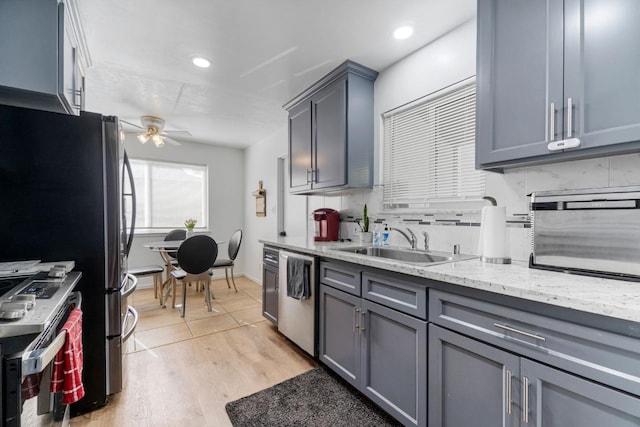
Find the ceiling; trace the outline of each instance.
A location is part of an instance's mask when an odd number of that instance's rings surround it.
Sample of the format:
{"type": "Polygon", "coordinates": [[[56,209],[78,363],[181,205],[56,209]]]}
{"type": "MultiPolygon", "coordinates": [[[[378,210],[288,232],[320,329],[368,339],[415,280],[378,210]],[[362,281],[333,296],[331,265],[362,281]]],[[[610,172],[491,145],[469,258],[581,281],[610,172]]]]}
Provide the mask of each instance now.
{"type": "Polygon", "coordinates": [[[380,71],[474,17],[476,0],[139,0],[120,2],[91,0],[77,2],[92,63],[86,71],[86,109],[118,117],[137,124],[141,115],[158,115],[167,121],[165,129],[189,131],[193,136],[182,140],[244,148],[261,141],[282,130],[287,115],[281,106],[347,59],[380,71]],[[408,23],[414,26],[414,35],[406,40],[395,40],[391,34],[397,26],[408,23]],[[206,56],[212,63],[208,69],[196,68],[191,61],[193,56],[206,56]]]}

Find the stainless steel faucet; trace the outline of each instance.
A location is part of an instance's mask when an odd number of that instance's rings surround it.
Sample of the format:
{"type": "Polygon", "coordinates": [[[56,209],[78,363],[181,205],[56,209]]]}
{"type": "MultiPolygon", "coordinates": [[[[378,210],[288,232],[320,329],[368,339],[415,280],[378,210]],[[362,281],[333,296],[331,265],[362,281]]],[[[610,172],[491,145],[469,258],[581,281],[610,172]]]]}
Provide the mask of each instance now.
{"type": "Polygon", "coordinates": [[[425,231],[422,232],[422,233],[424,237],[424,249],[425,251],[429,251],[429,234],[425,231]]]}
{"type": "Polygon", "coordinates": [[[410,235],[406,234],[403,230],[393,227],[389,227],[390,230],[394,230],[398,232],[405,237],[410,244],[412,249],[416,249],[417,247],[417,239],[414,233],[408,228],[407,227],[407,231],[410,235]]]}

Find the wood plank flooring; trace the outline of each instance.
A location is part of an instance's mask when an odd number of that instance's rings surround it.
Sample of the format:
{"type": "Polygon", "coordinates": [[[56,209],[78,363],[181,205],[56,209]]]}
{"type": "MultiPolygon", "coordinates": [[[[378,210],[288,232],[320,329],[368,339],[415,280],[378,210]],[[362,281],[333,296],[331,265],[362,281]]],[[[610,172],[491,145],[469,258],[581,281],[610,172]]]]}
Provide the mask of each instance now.
{"type": "MultiPolygon", "coordinates": [[[[151,289],[141,289],[134,292],[132,303],[141,316],[136,331],[126,344],[124,360],[124,391],[113,396],[106,407],[71,419],[71,427],[154,426],[209,426],[214,427],[231,425],[224,409],[226,403],[256,392],[314,368],[316,364],[311,358],[281,335],[261,314],[261,287],[247,278],[236,278],[238,293],[228,289],[225,280],[217,280],[211,283],[215,298],[213,313],[207,311],[203,292],[197,293],[193,287],[187,289],[187,308],[185,318],[181,318],[177,309],[172,309],[170,300],[166,309],[161,308],[151,289]]],[[[85,367],[85,373],[90,372],[90,367],[85,367]]]]}

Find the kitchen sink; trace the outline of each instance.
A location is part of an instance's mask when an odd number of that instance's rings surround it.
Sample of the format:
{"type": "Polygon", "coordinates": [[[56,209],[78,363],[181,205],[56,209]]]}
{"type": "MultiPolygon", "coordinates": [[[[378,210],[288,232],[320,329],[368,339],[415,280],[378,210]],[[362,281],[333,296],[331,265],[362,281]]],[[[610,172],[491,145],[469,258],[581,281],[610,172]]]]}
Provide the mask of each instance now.
{"type": "Polygon", "coordinates": [[[476,258],[476,256],[460,254],[456,255],[446,252],[417,250],[406,248],[371,246],[360,246],[358,247],[352,247],[335,249],[339,251],[346,252],[374,257],[390,259],[408,263],[424,265],[432,265],[465,260],[476,258]]]}

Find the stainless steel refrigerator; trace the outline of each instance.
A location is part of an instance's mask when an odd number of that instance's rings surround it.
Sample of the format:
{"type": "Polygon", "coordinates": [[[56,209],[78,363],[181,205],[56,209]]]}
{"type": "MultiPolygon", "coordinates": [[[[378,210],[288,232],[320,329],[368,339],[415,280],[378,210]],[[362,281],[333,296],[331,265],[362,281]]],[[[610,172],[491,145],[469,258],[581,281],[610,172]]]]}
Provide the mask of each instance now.
{"type": "Polygon", "coordinates": [[[125,273],[128,253],[132,242],[134,223],[135,192],[124,147],[118,140],[118,119],[88,112],[75,116],[0,105],[0,194],[2,198],[0,209],[0,261],[38,259],[44,262],[67,260],[75,261],[75,270],[82,272],[82,278],[75,290],[82,291],[84,363],[83,379],[86,396],[71,407],[72,415],[88,412],[107,403],[108,395],[120,391],[122,384],[122,322],[121,291],[127,280],[125,273]]]}

